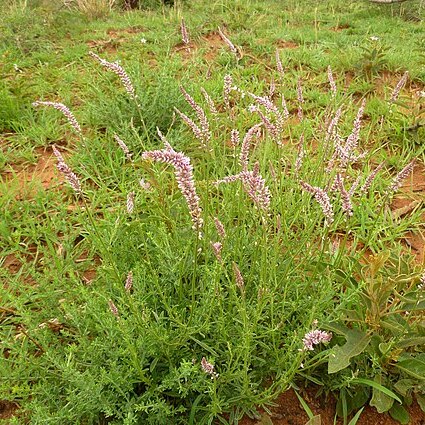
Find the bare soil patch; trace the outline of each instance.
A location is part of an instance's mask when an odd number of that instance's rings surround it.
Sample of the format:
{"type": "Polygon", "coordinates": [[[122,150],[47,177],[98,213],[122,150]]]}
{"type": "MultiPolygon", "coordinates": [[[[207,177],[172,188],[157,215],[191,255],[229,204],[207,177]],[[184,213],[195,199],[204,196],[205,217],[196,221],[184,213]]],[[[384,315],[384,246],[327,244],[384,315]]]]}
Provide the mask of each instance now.
{"type": "Polygon", "coordinates": [[[4,420],[12,418],[19,407],[16,403],[5,400],[0,400],[0,420],[4,420]]]}
{"type": "MultiPolygon", "coordinates": [[[[260,409],[261,419],[253,419],[245,417],[238,423],[241,425],[305,425],[309,419],[306,413],[302,407],[294,391],[292,389],[279,396],[275,402],[277,406],[270,409],[272,414],[268,414],[260,409]]],[[[302,397],[307,403],[315,415],[320,415],[322,425],[333,425],[336,409],[336,402],[334,398],[316,397],[317,388],[310,388],[302,393],[302,397]]],[[[399,422],[391,418],[389,414],[379,414],[374,407],[367,406],[362,413],[356,425],[399,425],[399,422]]],[[[415,401],[407,410],[409,411],[411,420],[409,425],[425,425],[425,414],[415,401]]],[[[339,418],[335,424],[342,425],[343,421],[339,418]]]]}
{"type": "Polygon", "coordinates": [[[2,176],[7,182],[16,183],[18,187],[17,194],[17,199],[24,199],[33,197],[35,194],[37,189],[40,185],[44,189],[51,189],[53,185],[53,180],[59,180],[56,170],[56,160],[50,148],[48,150],[45,148],[37,148],[36,152],[38,156],[36,164],[25,167],[19,165],[9,164],[9,170],[4,171],[2,176]]]}
{"type": "Polygon", "coordinates": [[[279,40],[275,43],[278,48],[283,49],[295,49],[299,47],[299,46],[300,45],[293,41],[279,40]]]}

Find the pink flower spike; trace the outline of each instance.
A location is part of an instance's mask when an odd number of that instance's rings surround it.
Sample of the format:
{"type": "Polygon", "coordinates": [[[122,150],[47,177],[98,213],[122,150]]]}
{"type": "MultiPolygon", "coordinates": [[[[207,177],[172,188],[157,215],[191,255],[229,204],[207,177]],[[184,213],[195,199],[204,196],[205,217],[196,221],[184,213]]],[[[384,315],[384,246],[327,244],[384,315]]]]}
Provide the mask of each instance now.
{"type": "Polygon", "coordinates": [[[280,57],[279,51],[277,48],[275,53],[276,61],[276,66],[277,70],[282,77],[284,76],[284,70],[280,57]]]}
{"type": "Polygon", "coordinates": [[[303,111],[302,106],[304,103],[303,93],[301,79],[298,79],[297,82],[297,90],[298,110],[298,117],[300,121],[303,121],[303,111]]]}
{"type": "Polygon", "coordinates": [[[242,292],[244,289],[245,285],[243,277],[238,266],[234,261],[232,266],[236,283],[236,284],[242,292]]]}
{"type": "Polygon", "coordinates": [[[217,115],[218,113],[215,104],[213,100],[203,87],[201,87],[200,90],[203,95],[208,106],[210,110],[210,111],[213,115],[217,115]]]}
{"type": "Polygon", "coordinates": [[[185,98],[188,103],[192,108],[196,114],[199,120],[201,127],[201,131],[205,146],[209,145],[209,142],[211,138],[211,132],[210,134],[209,124],[208,120],[204,111],[195,101],[185,90],[181,85],[180,89],[185,98]]]}
{"type": "Polygon", "coordinates": [[[383,160],[373,171],[372,171],[366,179],[363,185],[360,189],[360,194],[362,194],[366,193],[369,189],[373,181],[378,173],[383,167],[385,163],[383,160]]]}
{"type": "Polygon", "coordinates": [[[127,276],[125,284],[125,288],[126,292],[130,292],[132,288],[133,284],[133,272],[131,271],[129,271],[127,276]]]}
{"type": "Polygon", "coordinates": [[[69,123],[79,135],[82,135],[82,131],[80,126],[78,122],[73,114],[68,107],[61,103],[45,101],[36,101],[32,103],[32,106],[36,107],[43,106],[49,106],[59,111],[65,116],[69,123]]]}
{"type": "Polygon", "coordinates": [[[233,79],[232,79],[231,75],[225,75],[224,77],[223,96],[225,105],[228,110],[230,107],[230,94],[232,90],[233,79]]]}
{"type": "Polygon", "coordinates": [[[82,191],[80,181],[77,176],[65,162],[63,157],[54,144],[52,147],[54,155],[55,155],[58,161],[57,166],[58,169],[63,175],[77,195],[82,195],[82,191]]]}
{"type": "Polygon", "coordinates": [[[236,129],[232,129],[231,133],[231,137],[230,142],[232,147],[235,148],[239,145],[240,141],[240,135],[238,130],[236,129]]]}
{"type": "Polygon", "coordinates": [[[338,173],[336,177],[336,183],[340,192],[342,201],[342,208],[345,213],[349,216],[353,216],[353,208],[350,197],[349,193],[347,191],[344,186],[344,180],[340,173],[338,173]]]}
{"type": "Polygon", "coordinates": [[[335,81],[333,77],[331,66],[329,65],[327,70],[328,76],[328,78],[332,94],[332,97],[335,97],[337,93],[337,89],[335,81]]]}
{"type": "Polygon", "coordinates": [[[117,62],[112,63],[105,60],[101,58],[93,52],[89,52],[89,55],[99,62],[103,67],[111,71],[117,75],[121,81],[130,98],[135,99],[137,98],[134,87],[132,83],[130,78],[122,66],[117,62]]]}
{"type": "Polygon", "coordinates": [[[174,106],[174,109],[182,119],[192,130],[196,138],[201,144],[203,148],[208,150],[207,142],[205,139],[205,135],[203,131],[195,124],[195,122],[186,115],[176,108],[174,106]]]}
{"type": "Polygon", "coordinates": [[[390,193],[395,193],[400,188],[403,181],[404,180],[410,175],[414,168],[416,164],[416,159],[414,159],[401,170],[396,176],[393,180],[391,185],[388,191],[390,193]]]}
{"type": "Polygon", "coordinates": [[[225,229],[223,225],[219,219],[215,217],[214,219],[214,223],[218,234],[223,241],[226,237],[226,234],[225,229]]]}
{"type": "Polygon", "coordinates": [[[125,155],[130,162],[132,162],[132,155],[129,150],[129,149],[122,139],[117,135],[115,133],[114,138],[125,155]]]}
{"type": "Polygon", "coordinates": [[[324,215],[326,219],[326,224],[329,225],[334,221],[334,215],[332,205],[330,201],[329,195],[322,189],[318,187],[314,187],[305,182],[301,181],[300,180],[300,184],[303,189],[314,196],[314,197],[321,207],[324,215]]]}
{"type": "Polygon", "coordinates": [[[181,27],[180,25],[181,30],[182,42],[186,45],[188,45],[190,41],[188,31],[183,18],[182,20],[181,18],[181,27]]]}
{"type": "Polygon", "coordinates": [[[115,317],[119,318],[119,313],[118,309],[112,300],[109,300],[108,303],[111,312],[115,317]]]}
{"type": "Polygon", "coordinates": [[[219,262],[222,262],[221,252],[222,250],[222,244],[219,242],[215,242],[214,244],[211,240],[211,245],[213,252],[215,256],[219,262]]]}
{"type": "Polygon", "coordinates": [[[254,137],[259,137],[260,129],[262,124],[256,124],[248,130],[243,140],[240,153],[239,162],[242,167],[242,168],[245,172],[248,168],[248,161],[250,146],[251,142],[254,137]]]}
{"type": "Polygon", "coordinates": [[[131,192],[129,192],[127,196],[126,206],[128,214],[132,214],[134,209],[135,192],[133,191],[131,192]]]}
{"type": "Polygon", "coordinates": [[[399,95],[402,88],[403,88],[407,81],[409,74],[409,73],[410,72],[406,71],[394,89],[390,99],[390,103],[394,103],[397,99],[399,95]]]}
{"type": "Polygon", "coordinates": [[[156,161],[172,165],[175,169],[175,176],[180,190],[187,203],[189,211],[193,224],[193,229],[198,232],[198,237],[201,237],[200,231],[203,225],[202,212],[200,205],[200,199],[196,192],[195,183],[193,175],[193,168],[191,164],[190,159],[181,152],[177,152],[172,149],[148,151],[142,153],[142,158],[146,160],[150,159],[156,161]]]}
{"type": "Polygon", "coordinates": [[[226,37],[226,36],[222,31],[220,27],[218,27],[218,32],[223,41],[225,42],[233,54],[234,54],[237,58],[239,53],[237,48],[235,46],[230,40],[230,39],[226,37]]]}

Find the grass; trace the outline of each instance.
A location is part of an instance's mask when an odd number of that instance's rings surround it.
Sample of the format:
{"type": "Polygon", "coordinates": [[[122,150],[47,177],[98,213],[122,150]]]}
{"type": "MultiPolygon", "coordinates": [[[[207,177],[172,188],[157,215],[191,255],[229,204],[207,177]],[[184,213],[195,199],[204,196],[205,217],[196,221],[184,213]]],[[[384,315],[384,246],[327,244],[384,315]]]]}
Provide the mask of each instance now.
{"type": "Polygon", "coordinates": [[[397,417],[414,393],[421,404],[424,397],[423,342],[423,294],[418,283],[424,266],[416,263],[402,242],[409,232],[423,233],[423,192],[387,194],[392,179],[413,157],[423,171],[423,100],[424,74],[422,6],[418,2],[384,7],[367,3],[333,1],[312,8],[307,1],[253,1],[190,2],[145,11],[113,12],[97,19],[62,8],[59,2],[38,2],[9,8],[2,21],[1,54],[3,58],[0,116],[2,146],[0,160],[2,278],[0,320],[2,347],[0,399],[17,401],[21,408],[10,423],[132,423],[171,424],[237,423],[244,414],[255,415],[257,405],[268,405],[282,390],[311,381],[339,394],[339,411],[345,420],[367,402],[397,417]],[[231,130],[238,129],[242,138],[261,117],[248,111],[253,99],[246,93],[267,96],[272,78],[277,88],[273,100],[278,106],[283,93],[291,113],[277,140],[265,127],[249,151],[249,172],[256,162],[270,192],[270,207],[264,209],[253,200],[239,181],[216,186],[213,182],[241,172],[240,147],[230,146],[231,130]],[[328,121],[342,105],[338,134],[347,139],[362,99],[366,100],[357,153],[366,152],[365,159],[341,168],[347,190],[359,176],[360,186],[382,160],[386,163],[366,194],[353,193],[353,215],[347,217],[341,206],[342,193],[329,191],[338,168],[326,169],[333,148],[324,143],[328,121]],[[163,149],[157,126],[173,147],[190,158],[204,225],[195,231],[172,166],[146,160],[144,152],[163,149]],[[44,188],[37,176],[23,188],[23,169],[36,170],[41,158],[49,157],[54,143],[81,181],[84,196],[76,196],[59,174],[44,188]],[[206,110],[212,138],[206,151],[174,111],[175,107],[196,121],[196,114],[184,100],[180,85],[206,110]],[[91,50],[110,61],[119,60],[135,86],[137,101],[130,99],[119,79],[88,55],[91,50]],[[300,186],[300,181],[328,190],[334,211],[334,222],[326,224],[321,206],[300,186]],[[83,129],[81,138],[57,110],[30,106],[37,99],[62,102],[72,110],[83,129]],[[318,327],[334,334],[330,344],[317,346],[313,352],[302,350],[304,335],[318,327]],[[219,25],[243,54],[236,58],[216,34],[219,25]],[[395,105],[387,102],[405,70],[410,76],[395,105]],[[406,213],[394,214],[394,197],[416,201],[406,213]],[[303,122],[297,118],[297,79],[303,81],[303,122]],[[180,21],[183,16],[192,38],[187,50],[181,44],[180,21]],[[234,86],[228,106],[223,95],[223,78],[231,74],[234,86]],[[133,161],[128,161],[113,138],[115,133],[128,145],[133,161]],[[332,97],[327,77],[327,65],[331,66],[339,92],[332,97]],[[199,88],[204,87],[216,104],[218,114],[210,112],[199,88]],[[295,168],[303,135],[305,155],[298,173],[295,168]],[[135,210],[130,214],[125,206],[130,192],[135,192],[135,210]],[[286,72],[283,76],[276,71],[276,47],[286,72]],[[204,357],[219,376],[210,375],[200,366],[204,357]],[[220,218],[227,236],[220,236],[213,219],[220,218]],[[221,259],[216,257],[210,243],[222,243],[221,259]],[[129,271],[134,275],[131,292],[124,287],[129,271]],[[151,185],[149,189],[139,187],[142,178],[151,185]],[[239,268],[243,284],[234,269],[239,268]]]}

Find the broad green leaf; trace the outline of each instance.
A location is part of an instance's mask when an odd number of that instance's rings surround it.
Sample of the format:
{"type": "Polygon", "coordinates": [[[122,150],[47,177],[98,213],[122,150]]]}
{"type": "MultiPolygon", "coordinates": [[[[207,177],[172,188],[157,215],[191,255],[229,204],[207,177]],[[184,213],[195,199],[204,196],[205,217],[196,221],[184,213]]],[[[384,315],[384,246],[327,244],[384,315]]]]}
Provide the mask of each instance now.
{"type": "Polygon", "coordinates": [[[380,387],[385,388],[382,385],[383,378],[378,374],[373,381],[374,385],[372,385],[373,388],[372,393],[372,397],[370,402],[370,406],[375,407],[379,413],[383,413],[389,410],[392,406],[394,402],[394,398],[395,394],[392,396],[388,395],[387,392],[382,391],[380,387]]]}
{"type": "Polygon", "coordinates": [[[320,415],[316,415],[310,419],[309,420],[305,425],[320,425],[322,424],[321,420],[321,416],[320,415]]]}
{"type": "Polygon", "coordinates": [[[396,346],[401,348],[412,347],[410,346],[421,345],[425,345],[425,336],[423,337],[417,337],[407,338],[399,342],[396,346]]]}
{"type": "Polygon", "coordinates": [[[347,342],[342,346],[337,346],[332,349],[329,356],[328,367],[328,373],[335,373],[349,366],[351,358],[363,352],[368,345],[370,341],[371,337],[365,333],[358,330],[351,330],[346,334],[347,342]]]}
{"type": "Polygon", "coordinates": [[[360,417],[360,416],[364,409],[364,407],[362,407],[351,420],[348,424],[349,425],[356,425],[358,420],[360,417]]]}
{"type": "Polygon", "coordinates": [[[411,379],[400,379],[395,385],[394,383],[394,387],[401,395],[406,396],[411,389],[413,388],[415,381],[411,379]]]}
{"type": "Polygon", "coordinates": [[[410,421],[410,417],[409,414],[406,409],[402,406],[398,404],[394,404],[390,410],[389,411],[390,414],[392,418],[398,421],[403,425],[408,425],[410,421]]]}
{"type": "Polygon", "coordinates": [[[395,364],[396,367],[404,372],[409,375],[417,379],[421,380],[425,380],[425,354],[420,354],[415,357],[410,357],[405,356],[395,364]]]}

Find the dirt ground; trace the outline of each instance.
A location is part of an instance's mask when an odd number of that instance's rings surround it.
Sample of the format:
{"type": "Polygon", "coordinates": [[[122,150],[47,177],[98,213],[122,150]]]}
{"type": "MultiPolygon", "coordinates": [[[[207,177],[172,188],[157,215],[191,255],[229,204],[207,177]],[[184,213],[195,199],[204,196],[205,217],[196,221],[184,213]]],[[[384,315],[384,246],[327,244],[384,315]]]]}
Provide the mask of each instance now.
{"type": "MultiPolygon", "coordinates": [[[[238,423],[241,425],[305,425],[309,419],[293,390],[289,390],[281,395],[275,402],[278,405],[270,410],[273,412],[269,415],[262,411],[261,419],[255,419],[245,418],[238,423]]],[[[312,411],[316,415],[320,415],[321,421],[317,424],[324,425],[333,425],[335,414],[335,399],[331,399],[327,400],[323,397],[315,398],[316,389],[312,388],[302,395],[312,411]]],[[[399,425],[399,422],[393,419],[387,414],[379,414],[374,407],[367,406],[362,413],[356,425],[399,425]]],[[[408,409],[411,420],[409,425],[425,425],[425,414],[415,401],[408,409]]],[[[343,421],[339,419],[336,425],[342,425],[343,421]]]]}

